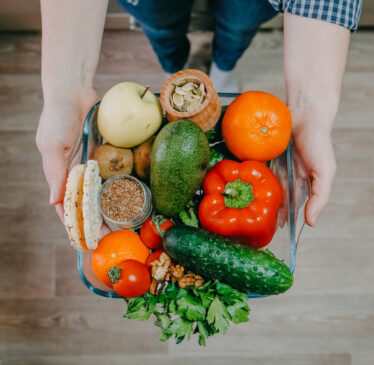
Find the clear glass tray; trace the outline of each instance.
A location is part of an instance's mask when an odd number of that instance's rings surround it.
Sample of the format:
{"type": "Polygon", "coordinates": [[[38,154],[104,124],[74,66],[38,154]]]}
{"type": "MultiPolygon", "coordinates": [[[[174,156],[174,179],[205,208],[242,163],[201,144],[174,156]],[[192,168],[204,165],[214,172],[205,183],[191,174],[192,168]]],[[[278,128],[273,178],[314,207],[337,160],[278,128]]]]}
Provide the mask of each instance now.
{"type": "MultiPolygon", "coordinates": [[[[278,178],[284,190],[284,200],[281,208],[278,214],[278,229],[271,243],[267,246],[277,257],[285,262],[289,267],[292,273],[295,271],[297,247],[300,241],[300,234],[305,223],[304,218],[304,210],[306,201],[309,196],[310,188],[309,180],[302,161],[291,142],[287,149],[282,155],[271,161],[270,167],[278,178]]],[[[102,138],[98,130],[97,123],[97,113],[100,101],[92,107],[87,116],[85,121],[82,141],[77,152],[71,164],[71,167],[78,163],[85,164],[91,155],[95,147],[102,143],[102,138]]],[[[110,298],[121,298],[120,296],[100,282],[96,277],[90,264],[91,256],[91,252],[77,252],[78,268],[78,272],[83,282],[89,290],[98,295],[110,298]]],[[[227,105],[239,94],[223,93],[219,93],[222,105],[227,105]]],[[[249,298],[263,297],[264,296],[253,293],[248,293],[249,298]]]]}

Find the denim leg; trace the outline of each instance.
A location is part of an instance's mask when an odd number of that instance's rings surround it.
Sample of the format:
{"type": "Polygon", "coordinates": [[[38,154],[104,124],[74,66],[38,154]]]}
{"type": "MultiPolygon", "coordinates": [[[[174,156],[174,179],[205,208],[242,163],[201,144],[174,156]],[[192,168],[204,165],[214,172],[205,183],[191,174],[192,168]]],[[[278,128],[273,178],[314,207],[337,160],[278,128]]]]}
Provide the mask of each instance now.
{"type": "Polygon", "coordinates": [[[215,35],[213,41],[213,60],[220,69],[226,71],[230,71],[235,67],[236,63],[250,44],[253,38],[257,32],[261,24],[273,18],[277,13],[269,3],[268,0],[215,0],[212,7],[215,18],[215,35]]]}
{"type": "Polygon", "coordinates": [[[118,0],[123,7],[139,21],[155,52],[163,69],[167,72],[173,73],[183,68],[187,61],[190,49],[190,44],[187,38],[187,33],[190,20],[191,9],[193,4],[193,0],[118,0]]]}

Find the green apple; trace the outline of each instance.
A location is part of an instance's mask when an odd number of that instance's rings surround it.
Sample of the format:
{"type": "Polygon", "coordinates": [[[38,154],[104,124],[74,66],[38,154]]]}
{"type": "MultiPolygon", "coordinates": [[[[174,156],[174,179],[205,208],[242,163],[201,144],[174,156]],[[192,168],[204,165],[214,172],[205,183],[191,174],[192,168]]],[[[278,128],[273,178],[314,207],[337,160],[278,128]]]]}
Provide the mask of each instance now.
{"type": "Polygon", "coordinates": [[[98,112],[98,127],[101,134],[107,142],[114,146],[128,148],[139,145],[150,137],[157,131],[161,124],[162,120],[162,107],[157,97],[149,90],[145,91],[145,87],[133,82],[122,82],[111,88],[104,96],[101,102],[98,112]]]}

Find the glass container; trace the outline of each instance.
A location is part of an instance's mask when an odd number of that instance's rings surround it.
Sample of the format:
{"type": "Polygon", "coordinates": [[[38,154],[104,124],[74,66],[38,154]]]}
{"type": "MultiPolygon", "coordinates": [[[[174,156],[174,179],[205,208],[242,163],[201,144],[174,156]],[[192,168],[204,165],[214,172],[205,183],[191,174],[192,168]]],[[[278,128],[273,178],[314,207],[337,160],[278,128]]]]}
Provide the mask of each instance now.
{"type": "MultiPolygon", "coordinates": [[[[275,159],[270,162],[270,167],[278,178],[282,186],[284,193],[284,199],[281,207],[278,213],[278,228],[271,242],[267,247],[280,259],[284,261],[289,267],[292,273],[295,271],[297,247],[300,242],[300,235],[305,223],[304,216],[304,212],[305,204],[310,192],[310,186],[309,179],[302,161],[291,141],[285,152],[275,159]]],[[[77,149],[77,154],[73,160],[72,165],[79,162],[85,164],[91,155],[95,147],[102,143],[103,139],[98,130],[97,123],[97,113],[100,102],[98,102],[90,110],[85,121],[83,134],[81,144],[77,149]]],[[[112,290],[104,285],[98,280],[93,272],[91,265],[91,252],[77,252],[78,270],[80,277],[89,290],[98,295],[109,298],[122,298],[112,290]]],[[[239,94],[225,93],[219,93],[220,99],[222,105],[228,105],[239,94]]],[[[248,298],[257,298],[264,296],[254,293],[248,293],[248,298]]]]}

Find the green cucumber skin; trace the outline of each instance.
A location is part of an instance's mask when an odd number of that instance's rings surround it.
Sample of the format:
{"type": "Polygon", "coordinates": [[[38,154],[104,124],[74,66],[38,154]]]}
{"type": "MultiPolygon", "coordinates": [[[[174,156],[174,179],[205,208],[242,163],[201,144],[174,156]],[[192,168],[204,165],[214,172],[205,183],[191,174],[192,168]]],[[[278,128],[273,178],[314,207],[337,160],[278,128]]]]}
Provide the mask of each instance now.
{"type": "Polygon", "coordinates": [[[157,136],[152,149],[150,172],[150,184],[154,206],[159,212],[167,216],[173,216],[179,213],[199,188],[205,176],[210,158],[210,149],[208,140],[205,134],[199,126],[189,120],[182,120],[171,122],[165,126],[157,136]]]}
{"type": "Polygon", "coordinates": [[[166,233],[163,239],[164,249],[172,259],[191,270],[193,272],[200,275],[207,280],[213,280],[217,279],[243,292],[248,292],[266,295],[271,295],[283,293],[291,287],[293,283],[293,276],[288,267],[281,261],[265,252],[253,249],[247,246],[232,241],[224,237],[202,230],[186,226],[172,226],[166,233]]]}

